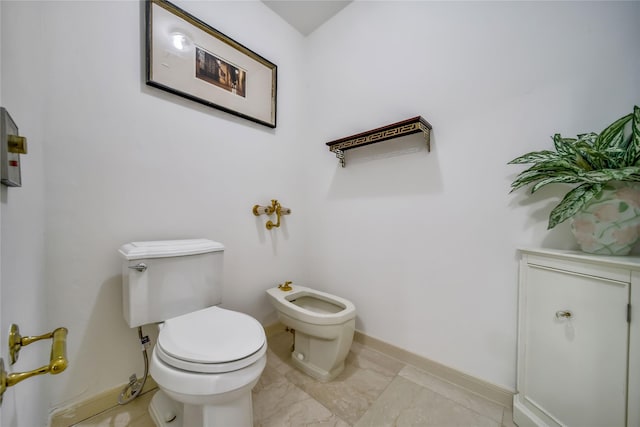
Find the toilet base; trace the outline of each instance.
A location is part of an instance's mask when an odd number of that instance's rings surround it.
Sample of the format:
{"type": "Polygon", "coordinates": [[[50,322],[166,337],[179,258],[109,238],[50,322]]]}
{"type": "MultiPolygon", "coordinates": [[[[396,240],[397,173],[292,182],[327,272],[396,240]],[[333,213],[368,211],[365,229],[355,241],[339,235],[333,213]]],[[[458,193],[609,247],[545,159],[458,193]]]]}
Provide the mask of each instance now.
{"type": "Polygon", "coordinates": [[[163,390],[158,390],[152,399],[148,409],[154,424],[158,427],[190,427],[194,426],[209,427],[249,427],[253,426],[253,418],[251,398],[251,393],[244,393],[241,397],[230,402],[212,407],[206,407],[184,404],[174,401],[163,390]]]}
{"type": "Polygon", "coordinates": [[[170,399],[162,390],[158,390],[152,398],[148,409],[153,422],[158,427],[183,427],[183,412],[182,407],[183,405],[170,399]]]}
{"type": "Polygon", "coordinates": [[[332,381],[336,377],[343,371],[345,366],[344,362],[335,367],[330,371],[323,370],[303,360],[298,359],[301,354],[294,351],[291,354],[291,356],[293,365],[308,375],[322,382],[327,382],[332,381]]]}
{"type": "Polygon", "coordinates": [[[294,335],[294,347],[291,355],[293,364],[308,375],[320,381],[325,382],[331,381],[335,378],[344,370],[345,364],[345,360],[351,347],[355,320],[354,319],[338,327],[341,333],[334,339],[326,339],[317,336],[313,336],[296,329],[294,335]]]}

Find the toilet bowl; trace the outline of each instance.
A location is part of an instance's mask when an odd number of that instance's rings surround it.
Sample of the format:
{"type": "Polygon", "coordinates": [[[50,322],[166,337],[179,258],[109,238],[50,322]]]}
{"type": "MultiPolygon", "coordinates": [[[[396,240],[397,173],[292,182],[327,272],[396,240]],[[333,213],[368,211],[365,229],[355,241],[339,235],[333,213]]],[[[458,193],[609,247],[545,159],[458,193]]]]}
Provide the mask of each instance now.
{"type": "Polygon", "coordinates": [[[163,396],[154,396],[150,406],[150,413],[156,425],[175,426],[177,421],[183,426],[208,426],[231,425],[252,426],[251,390],[257,382],[266,364],[266,342],[263,328],[256,320],[244,314],[214,306],[165,321],[161,326],[157,342],[150,361],[150,373],[163,393],[169,398],[182,404],[178,409],[163,396]]]}
{"type": "Polygon", "coordinates": [[[276,287],[266,290],[270,300],[276,310],[280,321],[285,325],[294,330],[294,348],[291,355],[293,364],[307,374],[321,381],[331,381],[344,370],[344,362],[352,343],[355,327],[355,320],[356,312],[354,304],[343,298],[313,289],[301,286],[291,286],[289,290],[283,290],[283,287],[276,287]]]}
{"type": "Polygon", "coordinates": [[[222,308],[222,256],[225,248],[219,243],[204,238],[176,241],[134,242],[123,245],[119,251],[123,258],[123,300],[124,316],[129,326],[158,325],[159,332],[149,365],[149,371],[159,387],[148,408],[155,425],[166,427],[216,427],[220,426],[253,427],[253,416],[251,390],[257,383],[266,364],[267,343],[263,327],[257,320],[246,314],[222,308]]]}

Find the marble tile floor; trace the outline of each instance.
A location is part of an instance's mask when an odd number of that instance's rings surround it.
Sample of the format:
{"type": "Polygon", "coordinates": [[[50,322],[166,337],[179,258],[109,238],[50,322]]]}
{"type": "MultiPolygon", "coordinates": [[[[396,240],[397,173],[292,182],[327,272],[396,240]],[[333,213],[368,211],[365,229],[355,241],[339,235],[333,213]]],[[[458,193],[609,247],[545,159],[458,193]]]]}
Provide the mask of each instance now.
{"type": "MultiPolygon", "coordinates": [[[[283,332],[270,338],[267,365],[260,380],[253,391],[254,427],[402,427],[406,426],[437,427],[514,427],[511,410],[494,403],[360,344],[354,343],[346,361],[345,370],[332,382],[324,383],[317,381],[294,368],[290,362],[291,334],[283,332]]],[[[151,391],[127,405],[116,407],[75,425],[75,427],[154,427],[146,408],[155,391],[151,391]]]]}

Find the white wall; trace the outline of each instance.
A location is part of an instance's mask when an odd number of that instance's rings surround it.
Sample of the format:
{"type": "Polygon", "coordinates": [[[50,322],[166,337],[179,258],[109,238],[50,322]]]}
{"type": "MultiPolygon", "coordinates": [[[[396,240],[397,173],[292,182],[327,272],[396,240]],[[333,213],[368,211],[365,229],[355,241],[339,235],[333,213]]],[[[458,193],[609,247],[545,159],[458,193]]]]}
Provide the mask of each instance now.
{"type": "MultiPolygon", "coordinates": [[[[300,88],[298,58],[303,38],[259,2],[176,2],[181,7],[278,65],[278,127],[274,130],[145,86],[143,79],[143,21],[141,2],[32,2],[16,4],[7,19],[14,15],[24,24],[40,21],[44,35],[27,60],[10,68],[17,73],[25,67],[30,73],[26,77],[4,75],[6,85],[27,91],[35,78],[41,82],[40,105],[46,106],[46,113],[21,116],[24,124],[43,121],[46,183],[42,201],[46,207],[46,284],[50,325],[69,327],[68,348],[70,367],[56,379],[50,407],[64,406],[126,382],[131,372],[143,373],[136,332],[128,328],[122,316],[119,246],[133,240],[208,237],[225,243],[225,306],[250,313],[264,322],[275,320],[263,290],[285,280],[298,280],[302,267],[299,249],[302,245],[302,185],[297,178],[303,165],[296,161],[300,145],[298,104],[300,88]],[[257,218],[250,212],[254,203],[267,204],[274,197],[293,210],[281,229],[270,232],[264,229],[265,217],[257,218]]],[[[25,170],[26,192],[33,177],[25,170]]],[[[25,42],[15,39],[18,48],[25,42]]]]}
{"type": "Polygon", "coordinates": [[[40,23],[41,38],[11,41],[31,59],[8,65],[3,44],[3,102],[16,104],[20,92],[38,89],[37,109],[20,111],[21,130],[33,126],[43,148],[44,167],[23,177],[46,181],[41,195],[34,197],[33,207],[44,224],[47,239],[39,240],[37,225],[27,245],[38,266],[44,263],[49,325],[69,327],[69,369],[56,378],[49,407],[64,406],[124,383],[131,372],[143,370],[135,333],[122,319],[119,245],[132,240],[204,236],[225,243],[225,305],[251,314],[266,324],[275,319],[263,290],[287,279],[349,297],[358,306],[358,328],[368,334],[502,386],[515,387],[516,253],[517,245],[573,246],[566,225],[547,233],[546,218],[559,189],[541,190],[537,197],[506,193],[519,168],[505,163],[525,151],[544,148],[553,132],[597,131],[638,103],[640,61],[634,41],[638,39],[639,3],[500,3],[354,2],[305,40],[260,2],[175,2],[180,6],[278,65],[278,128],[273,130],[147,87],[143,81],[142,6],[137,2],[17,2],[3,12],[4,22],[40,23]],[[433,150],[428,154],[416,136],[348,152],[346,169],[340,169],[323,142],[420,114],[433,124],[433,150]],[[250,207],[274,198],[294,210],[280,230],[266,232],[263,218],[254,218],[250,207]]]}
{"type": "MultiPolygon", "coordinates": [[[[51,331],[45,308],[45,283],[44,220],[45,216],[44,195],[44,172],[42,112],[45,107],[41,95],[45,87],[40,77],[41,70],[33,64],[34,52],[38,52],[42,36],[39,25],[40,13],[35,4],[26,2],[18,7],[14,2],[1,2],[2,18],[1,32],[2,36],[1,103],[9,112],[19,128],[20,134],[27,137],[29,154],[20,156],[23,186],[19,188],[0,186],[0,249],[2,255],[0,265],[1,285],[0,346],[5,368],[9,372],[20,372],[29,371],[48,364],[51,344],[49,340],[31,344],[20,351],[18,361],[10,367],[7,341],[10,324],[14,323],[18,325],[23,336],[44,334],[51,331]],[[21,25],[29,21],[34,25],[21,25]]],[[[49,405],[47,390],[53,379],[49,376],[31,378],[6,390],[3,400],[0,424],[5,427],[16,426],[37,426],[46,423],[49,405]]],[[[39,60],[46,64],[47,52],[40,52],[39,60]]]]}
{"type": "Polygon", "coordinates": [[[509,195],[509,183],[522,168],[505,163],[528,151],[551,148],[551,134],[598,131],[640,103],[639,3],[531,2],[359,2],[353,3],[309,37],[306,58],[309,90],[308,135],[306,154],[309,211],[316,213],[310,233],[308,284],[349,298],[358,306],[357,328],[365,333],[508,389],[515,389],[517,247],[542,245],[564,248],[575,246],[566,224],[547,232],[547,215],[564,190],[550,187],[531,197],[524,191],[509,195]],[[322,143],[422,114],[433,126],[431,153],[427,153],[419,136],[411,136],[347,152],[344,170],[322,143]]]}

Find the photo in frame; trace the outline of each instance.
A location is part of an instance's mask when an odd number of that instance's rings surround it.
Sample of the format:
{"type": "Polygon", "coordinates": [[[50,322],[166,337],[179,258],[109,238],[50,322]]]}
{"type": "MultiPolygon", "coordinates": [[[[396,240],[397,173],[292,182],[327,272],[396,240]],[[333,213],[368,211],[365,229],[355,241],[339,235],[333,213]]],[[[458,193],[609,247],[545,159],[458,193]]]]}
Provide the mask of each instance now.
{"type": "Polygon", "coordinates": [[[146,84],[194,101],[235,115],[272,128],[276,128],[277,84],[277,66],[271,62],[169,2],[165,0],[147,0],[146,5],[146,84]]]}

